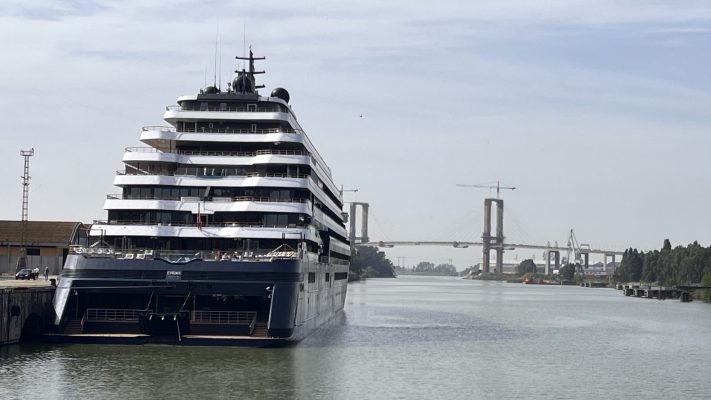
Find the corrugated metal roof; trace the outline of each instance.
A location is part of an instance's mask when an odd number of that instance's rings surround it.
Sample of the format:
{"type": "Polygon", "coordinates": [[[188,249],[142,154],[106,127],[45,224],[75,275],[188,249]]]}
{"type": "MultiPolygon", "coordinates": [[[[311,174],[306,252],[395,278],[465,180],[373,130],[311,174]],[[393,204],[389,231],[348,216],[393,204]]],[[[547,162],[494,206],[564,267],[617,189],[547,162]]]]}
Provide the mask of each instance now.
{"type": "MultiPolygon", "coordinates": [[[[66,244],[74,239],[72,236],[75,232],[78,225],[83,225],[79,222],[49,221],[27,221],[27,230],[25,236],[26,243],[29,245],[54,244],[66,244]]],[[[0,220],[0,242],[21,243],[22,237],[23,221],[17,221],[0,220]]]]}

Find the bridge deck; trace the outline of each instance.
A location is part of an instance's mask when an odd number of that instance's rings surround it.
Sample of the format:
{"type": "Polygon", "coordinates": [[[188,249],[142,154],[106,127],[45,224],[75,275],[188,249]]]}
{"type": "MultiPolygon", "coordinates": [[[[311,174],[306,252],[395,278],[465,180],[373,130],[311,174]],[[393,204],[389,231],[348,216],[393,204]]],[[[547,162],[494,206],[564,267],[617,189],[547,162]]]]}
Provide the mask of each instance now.
{"type": "MultiPolygon", "coordinates": [[[[357,243],[356,246],[396,247],[394,246],[446,246],[458,248],[475,247],[479,247],[483,246],[483,242],[453,241],[374,241],[365,243],[357,243]]],[[[567,251],[571,249],[569,247],[540,245],[536,245],[509,243],[504,243],[503,246],[506,250],[525,249],[535,249],[546,250],[567,251]]],[[[623,255],[625,252],[612,250],[596,249],[581,249],[580,252],[592,254],[623,255]]]]}

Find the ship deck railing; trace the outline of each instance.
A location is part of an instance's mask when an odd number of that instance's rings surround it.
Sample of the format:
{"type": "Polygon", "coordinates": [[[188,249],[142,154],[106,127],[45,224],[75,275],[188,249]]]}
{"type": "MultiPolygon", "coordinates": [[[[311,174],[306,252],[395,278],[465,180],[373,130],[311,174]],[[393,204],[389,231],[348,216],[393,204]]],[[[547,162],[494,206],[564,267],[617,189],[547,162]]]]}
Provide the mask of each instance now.
{"type": "Polygon", "coordinates": [[[105,198],[115,200],[157,200],[180,201],[187,202],[192,201],[196,201],[231,202],[253,202],[276,203],[305,203],[309,201],[309,199],[303,198],[278,198],[254,196],[246,196],[224,197],[217,196],[205,198],[201,198],[192,196],[180,196],[176,197],[172,196],[165,196],[153,195],[147,196],[116,194],[107,194],[105,198]]]}
{"type": "Polygon", "coordinates": [[[142,310],[130,309],[102,309],[90,308],[85,311],[84,317],[82,319],[82,325],[86,322],[135,322],[139,320],[139,317],[142,310]]]}
{"type": "Polygon", "coordinates": [[[70,248],[70,254],[76,254],[94,258],[112,258],[122,260],[143,260],[160,259],[172,263],[184,263],[196,260],[219,262],[246,261],[270,261],[276,259],[296,259],[300,255],[295,251],[279,251],[271,250],[249,251],[221,251],[217,250],[209,251],[164,250],[142,249],[116,249],[108,247],[87,247],[73,244],[70,248]]]}
{"type": "Polygon", "coordinates": [[[144,126],[141,131],[157,131],[164,132],[187,133],[225,134],[267,134],[278,133],[299,134],[298,131],[281,128],[246,129],[216,128],[206,128],[202,127],[197,129],[184,128],[180,129],[170,126],[144,126]]]}
{"type": "Polygon", "coordinates": [[[118,225],[137,226],[141,225],[156,226],[192,227],[205,228],[211,227],[218,228],[232,227],[263,228],[276,228],[280,229],[287,228],[302,228],[307,227],[305,223],[271,224],[260,222],[241,222],[237,221],[231,222],[212,222],[208,223],[186,222],[175,221],[169,222],[137,220],[94,220],[92,224],[99,225],[118,225]]]}
{"type": "Polygon", "coordinates": [[[267,149],[252,151],[198,151],[182,150],[169,152],[160,150],[152,147],[142,147],[125,147],[126,152],[150,153],[173,154],[184,155],[207,156],[247,157],[252,157],[260,155],[285,155],[308,156],[308,152],[300,150],[281,150],[267,149]]]}
{"type": "Polygon", "coordinates": [[[252,327],[256,324],[257,312],[251,311],[208,311],[196,310],[191,312],[191,323],[202,324],[242,325],[248,325],[252,327]]]}
{"type": "Polygon", "coordinates": [[[276,105],[274,106],[258,106],[254,107],[242,106],[209,107],[185,107],[178,105],[170,105],[166,107],[166,111],[190,111],[213,112],[278,112],[287,113],[287,110],[276,105]]]}
{"type": "Polygon", "coordinates": [[[128,175],[155,176],[190,176],[206,178],[241,177],[249,178],[253,177],[258,178],[281,178],[306,179],[311,175],[304,174],[270,173],[248,172],[244,172],[235,168],[223,168],[225,169],[206,167],[208,168],[182,168],[176,171],[145,171],[132,169],[130,170],[117,170],[116,174],[121,176],[128,175]],[[206,173],[205,169],[210,170],[206,173]]]}

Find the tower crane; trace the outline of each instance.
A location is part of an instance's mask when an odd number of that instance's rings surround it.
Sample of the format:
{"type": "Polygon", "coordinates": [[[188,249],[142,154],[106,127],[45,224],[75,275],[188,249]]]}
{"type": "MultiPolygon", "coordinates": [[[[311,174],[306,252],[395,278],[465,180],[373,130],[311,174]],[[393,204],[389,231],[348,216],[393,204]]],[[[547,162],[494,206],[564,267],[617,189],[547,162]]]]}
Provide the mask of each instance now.
{"type": "Polygon", "coordinates": [[[344,189],[344,187],[342,184],[339,190],[340,195],[342,196],[344,192],[358,192],[358,189],[344,189]]]}
{"type": "Polygon", "coordinates": [[[459,184],[455,185],[458,187],[479,188],[496,189],[496,194],[497,194],[496,198],[499,199],[500,195],[500,190],[504,189],[507,190],[513,190],[517,189],[515,187],[505,186],[501,186],[499,181],[497,181],[495,186],[491,185],[481,184],[473,184],[475,185],[467,184],[459,184]]]}

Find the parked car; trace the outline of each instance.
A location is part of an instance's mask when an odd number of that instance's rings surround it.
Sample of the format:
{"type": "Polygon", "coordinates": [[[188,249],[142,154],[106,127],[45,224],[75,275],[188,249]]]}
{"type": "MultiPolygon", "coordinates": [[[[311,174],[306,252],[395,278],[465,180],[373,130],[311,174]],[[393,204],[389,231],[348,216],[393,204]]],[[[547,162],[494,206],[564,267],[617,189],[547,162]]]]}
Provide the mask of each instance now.
{"type": "Polygon", "coordinates": [[[16,280],[23,279],[29,280],[30,279],[36,280],[38,277],[39,273],[34,271],[30,269],[22,269],[15,274],[15,278],[16,280]]]}

